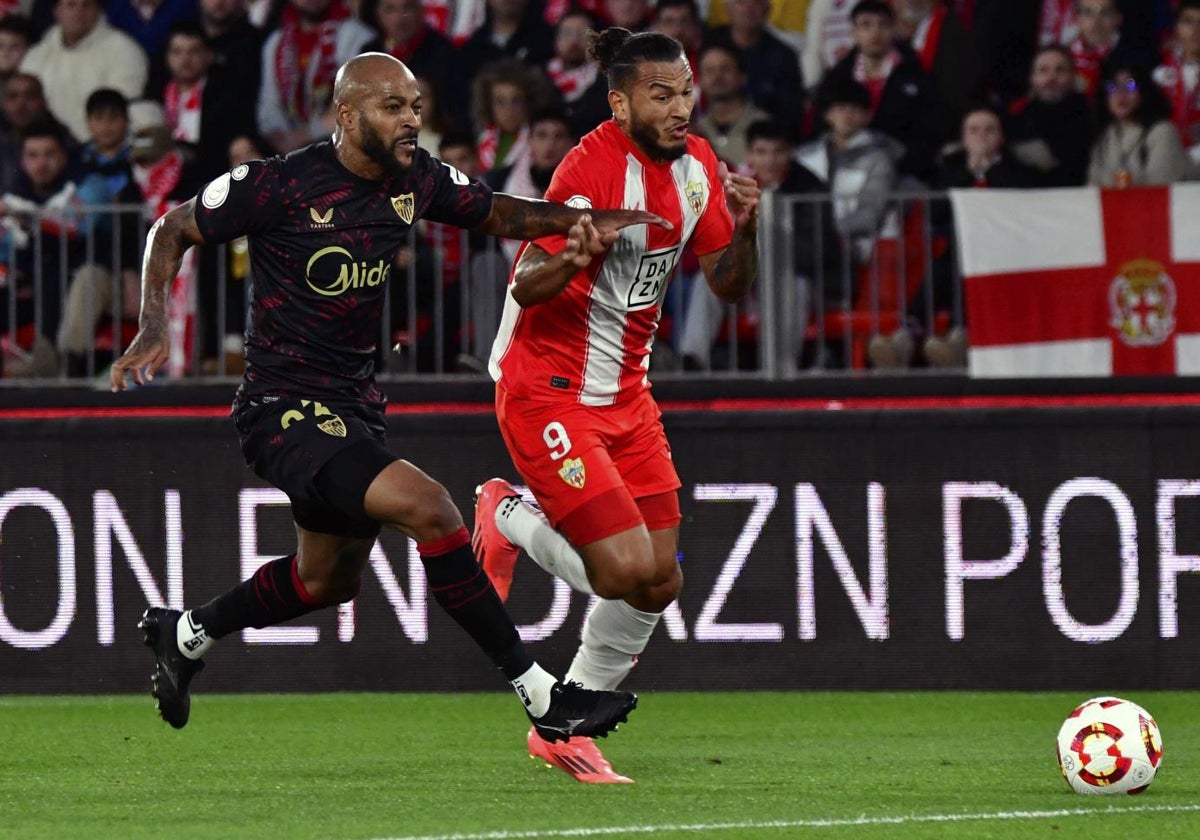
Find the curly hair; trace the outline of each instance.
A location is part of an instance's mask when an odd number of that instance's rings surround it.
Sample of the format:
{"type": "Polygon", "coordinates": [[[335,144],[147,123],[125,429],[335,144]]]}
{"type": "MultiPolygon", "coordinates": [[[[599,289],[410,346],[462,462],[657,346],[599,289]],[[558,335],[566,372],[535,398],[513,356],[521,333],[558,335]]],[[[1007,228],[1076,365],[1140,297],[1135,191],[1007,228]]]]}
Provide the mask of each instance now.
{"type": "Polygon", "coordinates": [[[539,68],[528,65],[515,58],[504,58],[484,66],[472,83],[472,111],[477,131],[482,131],[495,122],[490,103],[492,88],[498,83],[513,84],[525,93],[527,113],[531,114],[555,102],[555,89],[551,81],[539,68]]]}

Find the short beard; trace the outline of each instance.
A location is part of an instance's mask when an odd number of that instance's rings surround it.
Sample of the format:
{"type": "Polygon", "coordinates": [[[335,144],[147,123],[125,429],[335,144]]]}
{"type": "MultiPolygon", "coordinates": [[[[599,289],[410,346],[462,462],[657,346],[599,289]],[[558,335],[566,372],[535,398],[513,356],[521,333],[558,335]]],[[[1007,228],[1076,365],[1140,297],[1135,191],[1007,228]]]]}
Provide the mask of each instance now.
{"type": "Polygon", "coordinates": [[[384,143],[383,139],[366,118],[364,114],[359,113],[359,121],[361,137],[360,149],[369,159],[378,164],[391,176],[404,176],[407,172],[407,167],[398,160],[395,154],[394,147],[390,148],[384,143]]]}
{"type": "Polygon", "coordinates": [[[650,126],[642,122],[635,116],[631,115],[629,130],[630,136],[635,142],[654,162],[669,162],[681,158],[686,152],[686,142],[677,147],[666,147],[659,143],[656,131],[650,126]]]}

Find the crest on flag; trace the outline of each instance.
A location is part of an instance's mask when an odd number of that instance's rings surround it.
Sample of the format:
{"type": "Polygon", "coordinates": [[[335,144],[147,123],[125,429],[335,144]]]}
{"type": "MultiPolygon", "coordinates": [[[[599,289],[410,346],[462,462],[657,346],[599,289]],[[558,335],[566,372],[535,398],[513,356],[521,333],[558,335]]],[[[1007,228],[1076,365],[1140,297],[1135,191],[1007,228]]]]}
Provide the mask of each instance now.
{"type": "Polygon", "coordinates": [[[392,206],[399,217],[405,224],[412,224],[414,213],[414,197],[413,192],[391,197],[392,206]]]}
{"type": "Polygon", "coordinates": [[[704,205],[704,187],[702,183],[698,181],[689,181],[685,188],[685,196],[693,212],[698,215],[702,212],[704,205]]]}
{"type": "Polygon", "coordinates": [[[1175,309],[1177,297],[1175,285],[1162,264],[1148,259],[1137,259],[1123,265],[1109,288],[1111,323],[1122,343],[1135,347],[1156,346],[1166,341],[1175,329],[1175,309]]]}

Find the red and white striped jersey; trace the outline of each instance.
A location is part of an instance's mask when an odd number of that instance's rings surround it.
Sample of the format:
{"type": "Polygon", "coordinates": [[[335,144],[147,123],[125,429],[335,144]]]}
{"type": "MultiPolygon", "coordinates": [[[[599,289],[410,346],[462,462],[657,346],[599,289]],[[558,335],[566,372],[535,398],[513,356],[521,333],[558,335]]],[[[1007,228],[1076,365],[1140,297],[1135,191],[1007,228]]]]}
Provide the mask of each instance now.
{"type": "MultiPolygon", "coordinates": [[[[643,155],[612,119],[585,136],[558,166],[545,198],[577,207],[645,209],[673,223],[672,231],[649,225],[627,226],[609,251],[578,273],[557,297],[523,310],[513,298],[510,285],[489,365],[491,377],[513,396],[603,406],[624,402],[648,388],[649,358],[668,283],[686,244],[701,256],[729,246],[734,226],[717,172],[717,158],[707,141],[694,135],[688,137],[686,153],[677,160],[656,164],[643,155]]],[[[565,235],[537,239],[536,244],[552,255],[566,247],[565,235]]]]}

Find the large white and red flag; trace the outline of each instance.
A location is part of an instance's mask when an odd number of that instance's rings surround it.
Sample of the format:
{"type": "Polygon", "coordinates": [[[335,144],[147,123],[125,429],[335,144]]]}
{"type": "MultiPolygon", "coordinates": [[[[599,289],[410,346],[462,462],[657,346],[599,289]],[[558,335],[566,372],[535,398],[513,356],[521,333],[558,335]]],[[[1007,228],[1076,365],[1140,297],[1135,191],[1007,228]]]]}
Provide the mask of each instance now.
{"type": "Polygon", "coordinates": [[[1200,184],[1181,185],[1115,190],[1087,188],[1030,191],[960,190],[951,192],[963,278],[970,343],[968,365],[972,377],[1158,375],[1200,375],[1200,184]]]}

